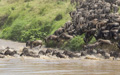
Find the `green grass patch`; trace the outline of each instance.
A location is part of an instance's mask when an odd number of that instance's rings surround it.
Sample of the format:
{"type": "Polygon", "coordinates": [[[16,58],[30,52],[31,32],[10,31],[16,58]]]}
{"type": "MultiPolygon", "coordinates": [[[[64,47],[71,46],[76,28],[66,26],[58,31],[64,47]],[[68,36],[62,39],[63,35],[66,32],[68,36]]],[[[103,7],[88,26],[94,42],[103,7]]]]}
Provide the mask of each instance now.
{"type": "Polygon", "coordinates": [[[28,40],[39,39],[44,39],[44,37],[48,36],[54,33],[54,31],[58,29],[59,27],[63,26],[65,22],[71,19],[69,15],[69,12],[73,10],[75,8],[70,4],[70,0],[61,1],[59,0],[21,0],[15,1],[17,0],[13,0],[7,1],[9,0],[4,0],[0,2],[0,5],[3,5],[0,8],[1,16],[6,15],[6,12],[9,15],[4,24],[1,28],[2,29],[0,33],[1,33],[0,36],[2,38],[9,39],[17,41],[21,41],[24,42],[28,40]]]}

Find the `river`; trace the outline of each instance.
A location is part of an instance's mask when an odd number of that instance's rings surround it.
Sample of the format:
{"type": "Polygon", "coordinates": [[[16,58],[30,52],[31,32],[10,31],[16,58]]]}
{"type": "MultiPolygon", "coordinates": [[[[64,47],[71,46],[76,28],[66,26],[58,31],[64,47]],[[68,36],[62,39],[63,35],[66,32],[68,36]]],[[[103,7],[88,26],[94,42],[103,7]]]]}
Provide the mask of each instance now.
{"type": "MultiPolygon", "coordinates": [[[[76,59],[44,59],[32,58],[24,57],[26,58],[20,57],[7,57],[9,58],[0,59],[0,75],[120,75],[120,61],[114,60],[115,61],[111,60],[86,60],[82,59],[84,60],[76,59]]],[[[21,48],[25,46],[25,43],[20,43],[7,40],[0,40],[0,46],[1,48],[9,46],[9,47],[14,48],[19,50],[21,48]]]]}

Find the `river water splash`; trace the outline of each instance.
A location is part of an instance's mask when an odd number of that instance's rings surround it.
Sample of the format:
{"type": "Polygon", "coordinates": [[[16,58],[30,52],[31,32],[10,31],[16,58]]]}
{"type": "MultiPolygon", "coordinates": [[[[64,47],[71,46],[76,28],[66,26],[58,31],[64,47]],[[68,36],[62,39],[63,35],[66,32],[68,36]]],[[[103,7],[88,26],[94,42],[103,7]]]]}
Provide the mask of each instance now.
{"type": "MultiPolygon", "coordinates": [[[[77,59],[42,59],[38,58],[22,57],[7,57],[9,58],[0,59],[0,75],[120,75],[120,61],[114,60],[115,61],[107,60],[93,60],[77,59]]],[[[21,48],[25,46],[25,43],[11,42],[13,41],[4,40],[0,40],[0,47],[5,47],[10,46],[8,47],[14,48],[19,50],[21,48]]]]}

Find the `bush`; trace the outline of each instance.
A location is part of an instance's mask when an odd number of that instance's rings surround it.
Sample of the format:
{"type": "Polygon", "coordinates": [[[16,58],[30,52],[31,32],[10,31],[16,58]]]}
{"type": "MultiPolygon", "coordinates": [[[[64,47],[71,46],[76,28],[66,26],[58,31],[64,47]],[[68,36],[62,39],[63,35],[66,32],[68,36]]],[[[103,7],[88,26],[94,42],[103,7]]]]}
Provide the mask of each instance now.
{"type": "Polygon", "coordinates": [[[46,32],[42,32],[40,28],[36,29],[32,29],[27,31],[22,31],[22,34],[20,38],[21,38],[21,41],[26,42],[24,41],[31,40],[35,40],[42,39],[43,40],[47,35],[47,33],[46,32]]]}
{"type": "MultiPolygon", "coordinates": [[[[0,23],[1,29],[0,37],[6,39],[15,40],[24,42],[28,40],[44,39],[45,37],[50,35],[54,33],[54,31],[61,27],[66,21],[70,20],[69,11],[71,11],[75,8],[71,6],[69,1],[65,0],[66,1],[54,0],[16,0],[2,0],[0,4],[2,3],[3,4],[0,9],[1,14],[0,15],[1,16],[5,15],[5,13],[8,13],[8,15],[4,22],[4,25],[0,23]]],[[[1,20],[0,22],[2,23],[1,20]]]]}
{"type": "Polygon", "coordinates": [[[80,51],[85,43],[84,44],[83,36],[75,36],[72,40],[64,42],[64,44],[62,46],[63,49],[70,49],[72,51],[80,51]]]}
{"type": "Polygon", "coordinates": [[[96,42],[96,41],[95,37],[92,37],[91,41],[88,43],[92,43],[96,42]]]}
{"type": "Polygon", "coordinates": [[[57,44],[59,44],[55,41],[50,40],[49,42],[45,43],[46,45],[46,47],[57,47],[57,44]]]}
{"type": "Polygon", "coordinates": [[[57,21],[61,20],[62,18],[62,14],[58,14],[55,19],[57,21]]]}
{"type": "Polygon", "coordinates": [[[17,40],[20,41],[21,30],[22,31],[24,29],[21,24],[20,24],[13,26],[13,27],[10,33],[11,35],[10,34],[9,39],[17,41],[17,40]]]}

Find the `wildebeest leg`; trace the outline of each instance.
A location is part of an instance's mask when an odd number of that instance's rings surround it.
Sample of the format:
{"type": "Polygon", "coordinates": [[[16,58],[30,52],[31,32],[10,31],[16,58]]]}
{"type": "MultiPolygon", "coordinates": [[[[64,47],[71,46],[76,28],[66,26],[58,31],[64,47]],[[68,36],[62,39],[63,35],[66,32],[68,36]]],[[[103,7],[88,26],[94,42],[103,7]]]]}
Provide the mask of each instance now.
{"type": "Polygon", "coordinates": [[[119,41],[117,47],[118,45],[119,50],[120,48],[120,41],[119,41]]]}
{"type": "Polygon", "coordinates": [[[42,43],[40,46],[41,49],[42,45],[42,43]]]}
{"type": "Polygon", "coordinates": [[[26,44],[26,48],[28,45],[28,41],[26,44]]]}
{"type": "Polygon", "coordinates": [[[31,42],[30,46],[31,50],[33,48],[33,44],[31,42]]]}

